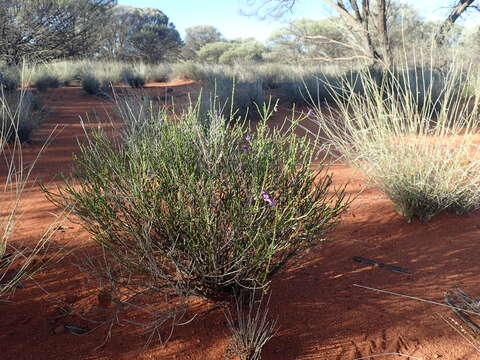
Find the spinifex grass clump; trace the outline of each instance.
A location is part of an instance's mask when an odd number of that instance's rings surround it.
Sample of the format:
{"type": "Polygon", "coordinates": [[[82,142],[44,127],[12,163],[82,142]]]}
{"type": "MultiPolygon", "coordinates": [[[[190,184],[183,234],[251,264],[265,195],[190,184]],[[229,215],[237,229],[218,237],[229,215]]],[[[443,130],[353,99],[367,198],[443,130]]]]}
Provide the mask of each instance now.
{"type": "Polygon", "coordinates": [[[441,81],[431,70],[417,70],[416,81],[411,81],[412,71],[385,73],[380,82],[368,72],[360,73],[363,92],[355,92],[348,81],[343,82],[347,90],[336,98],[336,110],[317,109],[317,118],[322,130],[345,159],[365,173],[369,181],[378,186],[394,203],[397,210],[409,221],[414,218],[425,221],[445,210],[465,213],[480,207],[480,153],[474,137],[478,126],[478,98],[465,98],[466,83],[453,67],[441,81]]]}
{"type": "Polygon", "coordinates": [[[94,95],[104,95],[109,92],[110,84],[105,81],[102,82],[93,75],[94,74],[87,73],[82,76],[81,85],[83,89],[87,94],[94,95]]]}
{"type": "Polygon", "coordinates": [[[34,81],[34,85],[37,90],[41,92],[45,92],[46,91],[50,88],[57,88],[60,86],[60,82],[58,78],[52,75],[44,75],[39,77],[34,81]]]}
{"type": "Polygon", "coordinates": [[[125,103],[120,110],[127,127],[121,141],[115,143],[100,131],[93,134],[76,159],[73,177],[57,195],[50,194],[50,198],[62,207],[71,207],[84,226],[125,271],[155,283],[155,287],[173,286],[210,299],[224,299],[240,288],[266,288],[272,278],[289,260],[304,250],[321,242],[338,221],[347,204],[343,189],[333,190],[331,177],[322,164],[312,170],[316,151],[310,141],[294,134],[295,120],[289,129],[271,130],[266,123],[273,113],[268,106],[262,110],[262,119],[253,133],[246,124],[234,123],[212,111],[202,118],[196,109],[190,109],[174,120],[166,120],[166,113],[153,103],[140,105],[125,103]]]}
{"type": "Polygon", "coordinates": [[[131,87],[134,88],[141,88],[145,85],[146,81],[144,77],[138,72],[135,72],[131,70],[124,70],[121,75],[122,80],[131,87]]]}
{"type": "Polygon", "coordinates": [[[21,144],[29,141],[34,130],[38,125],[42,116],[42,109],[38,107],[38,103],[32,92],[23,87],[19,90],[11,91],[7,92],[0,88],[0,132],[3,138],[8,142],[20,141],[21,144]]]}

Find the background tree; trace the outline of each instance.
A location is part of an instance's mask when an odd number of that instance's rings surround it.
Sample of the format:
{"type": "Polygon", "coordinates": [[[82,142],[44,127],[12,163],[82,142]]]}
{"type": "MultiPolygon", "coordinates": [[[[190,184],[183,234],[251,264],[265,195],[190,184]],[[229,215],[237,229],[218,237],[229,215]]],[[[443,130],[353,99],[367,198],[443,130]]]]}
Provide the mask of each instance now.
{"type": "Polygon", "coordinates": [[[219,42],[224,40],[223,36],[218,29],[213,26],[207,25],[199,25],[190,27],[185,30],[185,43],[182,49],[182,57],[186,59],[192,60],[197,59],[197,52],[207,44],[212,43],[219,42]]]}
{"type": "Polygon", "coordinates": [[[252,38],[246,39],[239,39],[228,41],[224,41],[206,44],[197,53],[198,59],[205,62],[228,64],[251,62],[259,62],[263,61],[267,50],[265,46],[261,43],[252,38]]]}
{"type": "Polygon", "coordinates": [[[219,62],[225,64],[256,62],[262,62],[264,59],[264,55],[266,51],[265,46],[261,43],[252,38],[242,39],[235,40],[231,42],[232,46],[225,51],[219,58],[219,62]]]}
{"type": "Polygon", "coordinates": [[[150,8],[137,8],[126,6],[116,6],[112,11],[112,19],[106,30],[107,34],[102,53],[103,56],[110,57],[122,60],[141,60],[149,62],[160,62],[173,59],[177,57],[183,44],[179,33],[175,28],[174,24],[170,22],[168,17],[161,10],[150,8]]]}
{"type": "Polygon", "coordinates": [[[221,56],[227,51],[234,47],[234,43],[223,41],[217,42],[207,44],[200,49],[197,53],[198,59],[204,62],[215,63],[219,63],[221,56]]]}
{"type": "Polygon", "coordinates": [[[38,60],[49,60],[62,57],[66,58],[80,56],[87,56],[97,50],[105,34],[103,30],[104,24],[109,22],[110,10],[116,0],[1,0],[0,5],[0,60],[12,64],[19,63],[24,58],[34,58],[38,60]]]}
{"type": "MultiPolygon", "coordinates": [[[[371,63],[380,63],[386,66],[390,66],[392,62],[392,53],[388,35],[387,18],[387,0],[381,0],[372,1],[368,0],[324,0],[325,4],[336,11],[343,20],[343,24],[349,33],[349,40],[348,47],[355,50],[355,54],[353,58],[362,58],[371,63]]],[[[247,0],[247,4],[251,6],[260,17],[268,16],[281,16],[294,7],[298,0],[247,0]]]]}
{"type": "MultiPolygon", "coordinates": [[[[394,23],[399,24],[398,18],[399,14],[404,13],[399,17],[414,21],[406,24],[411,28],[401,34],[410,37],[412,33],[421,34],[423,38],[435,36],[436,44],[441,47],[446,45],[450,45],[453,40],[458,39],[458,28],[453,25],[469,9],[479,10],[475,0],[455,0],[445,21],[435,28],[434,32],[431,32],[433,23],[422,23],[424,32],[414,26],[420,22],[418,18],[409,8],[410,14],[406,13],[408,6],[402,5],[393,1],[379,0],[323,0],[326,5],[333,9],[342,17],[350,35],[349,45],[357,50],[357,57],[363,57],[368,60],[389,66],[393,60],[392,45],[398,45],[399,32],[397,31],[397,44],[392,43],[391,36],[396,36],[391,34],[392,18],[394,23]]],[[[293,9],[298,0],[244,0],[252,10],[249,14],[255,14],[261,18],[270,17],[281,17],[287,12],[293,9]]],[[[403,45],[408,44],[406,40],[403,45]]]]}
{"type": "Polygon", "coordinates": [[[302,63],[314,61],[324,61],[328,62],[340,59],[350,60],[355,56],[355,52],[348,43],[348,33],[339,25],[343,20],[338,17],[333,17],[320,20],[304,19],[299,19],[295,20],[286,26],[274,32],[267,41],[270,48],[269,58],[276,61],[302,63]]]}

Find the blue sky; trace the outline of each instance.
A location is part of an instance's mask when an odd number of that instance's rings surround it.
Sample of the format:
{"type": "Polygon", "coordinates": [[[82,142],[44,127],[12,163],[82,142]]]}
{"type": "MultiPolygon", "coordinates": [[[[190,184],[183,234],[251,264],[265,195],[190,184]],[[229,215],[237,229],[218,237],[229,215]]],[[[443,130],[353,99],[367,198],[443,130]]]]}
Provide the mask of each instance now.
{"type": "MultiPolygon", "coordinates": [[[[151,7],[158,8],[164,12],[175,25],[183,37],[185,28],[196,25],[205,24],[212,25],[218,28],[226,38],[247,37],[254,37],[260,40],[266,39],[272,31],[283,24],[278,21],[262,21],[255,18],[242,16],[239,9],[245,9],[245,1],[239,0],[119,0],[119,4],[140,7],[151,7]]],[[[452,2],[448,0],[405,0],[418,9],[425,18],[433,20],[442,19],[447,12],[446,6],[452,2]]],[[[329,14],[325,10],[323,0],[300,0],[290,16],[294,18],[300,17],[318,19],[329,14]]],[[[474,14],[469,18],[480,18],[479,14],[474,14]]],[[[469,24],[473,20],[467,20],[469,24]]]]}

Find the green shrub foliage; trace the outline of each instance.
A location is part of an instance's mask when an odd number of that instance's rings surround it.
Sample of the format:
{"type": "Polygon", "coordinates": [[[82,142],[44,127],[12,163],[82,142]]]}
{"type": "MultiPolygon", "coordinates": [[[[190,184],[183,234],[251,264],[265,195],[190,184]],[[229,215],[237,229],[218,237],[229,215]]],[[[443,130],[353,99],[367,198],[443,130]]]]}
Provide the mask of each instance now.
{"type": "Polygon", "coordinates": [[[188,289],[191,293],[212,299],[222,299],[243,288],[266,288],[275,274],[293,257],[322,241],[337,222],[348,203],[343,189],[332,189],[332,179],[323,166],[313,169],[312,164],[317,151],[310,141],[293,133],[297,121],[290,127],[272,131],[266,124],[272,113],[269,106],[262,108],[262,120],[253,132],[246,124],[230,124],[230,120],[213,111],[202,117],[195,106],[173,121],[166,121],[166,114],[154,101],[121,104],[119,111],[127,125],[121,141],[115,142],[101,132],[95,132],[76,158],[73,176],[57,194],[49,194],[50,199],[62,207],[70,207],[97,242],[131,275],[143,277],[158,288],[165,286],[188,289]]]}

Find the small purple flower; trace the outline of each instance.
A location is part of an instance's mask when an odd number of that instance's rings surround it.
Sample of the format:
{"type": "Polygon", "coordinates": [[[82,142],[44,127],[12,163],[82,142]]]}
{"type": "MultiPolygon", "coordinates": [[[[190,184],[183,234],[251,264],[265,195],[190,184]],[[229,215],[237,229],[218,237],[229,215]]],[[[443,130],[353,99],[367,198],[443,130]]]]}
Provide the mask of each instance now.
{"type": "Polygon", "coordinates": [[[313,115],[314,113],[312,109],[309,109],[307,113],[307,117],[309,117],[313,115]]]}
{"type": "Polygon", "coordinates": [[[241,146],[241,150],[244,152],[248,151],[248,147],[249,149],[248,145],[245,144],[241,146]]]}
{"type": "Polygon", "coordinates": [[[251,135],[247,135],[245,138],[245,139],[247,142],[251,142],[253,138],[253,136],[251,135]]]}
{"type": "Polygon", "coordinates": [[[264,201],[268,203],[268,204],[271,208],[275,207],[276,203],[276,201],[270,197],[266,190],[262,190],[260,195],[264,201]]]}

